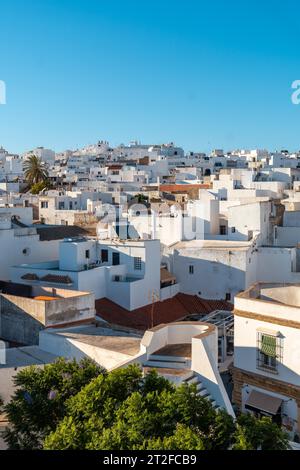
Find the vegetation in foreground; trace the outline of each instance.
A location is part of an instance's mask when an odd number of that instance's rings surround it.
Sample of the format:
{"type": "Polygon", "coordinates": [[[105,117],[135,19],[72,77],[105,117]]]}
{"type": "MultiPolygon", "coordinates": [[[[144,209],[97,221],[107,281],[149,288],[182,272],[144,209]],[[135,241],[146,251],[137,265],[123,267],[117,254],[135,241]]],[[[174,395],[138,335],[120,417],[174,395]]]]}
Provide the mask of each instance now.
{"type": "Polygon", "coordinates": [[[20,371],[15,378],[17,389],[10,403],[3,407],[8,416],[11,426],[5,435],[5,439],[11,449],[36,449],[63,450],[67,449],[124,450],[256,450],[283,450],[288,448],[287,435],[276,425],[267,418],[257,419],[249,415],[242,415],[235,421],[224,411],[216,412],[208,400],[196,395],[196,386],[184,384],[177,387],[152,371],[143,378],[141,369],[135,365],[113,371],[108,373],[91,361],[86,359],[78,363],[61,359],[43,369],[32,367],[20,371]]]}

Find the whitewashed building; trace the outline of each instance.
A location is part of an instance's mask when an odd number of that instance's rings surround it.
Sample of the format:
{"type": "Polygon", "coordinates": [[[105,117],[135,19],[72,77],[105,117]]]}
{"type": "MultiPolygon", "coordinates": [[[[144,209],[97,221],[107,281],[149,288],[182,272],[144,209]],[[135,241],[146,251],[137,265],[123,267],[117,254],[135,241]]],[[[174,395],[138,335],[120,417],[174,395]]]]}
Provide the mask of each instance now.
{"type": "Polygon", "coordinates": [[[244,412],[253,413],[257,416],[269,416],[288,431],[292,437],[300,432],[300,304],[300,284],[285,284],[258,283],[236,296],[234,304],[234,367],[233,371],[234,383],[233,401],[244,412]]]}
{"type": "Polygon", "coordinates": [[[40,285],[92,292],[96,299],[107,298],[128,310],[132,310],[150,304],[154,292],[156,297],[165,299],[176,294],[178,289],[167,287],[160,289],[160,245],[158,240],[128,240],[123,242],[118,240],[97,240],[78,237],[67,239],[59,243],[59,259],[41,263],[21,264],[10,268],[12,282],[34,285],[40,285]]]}

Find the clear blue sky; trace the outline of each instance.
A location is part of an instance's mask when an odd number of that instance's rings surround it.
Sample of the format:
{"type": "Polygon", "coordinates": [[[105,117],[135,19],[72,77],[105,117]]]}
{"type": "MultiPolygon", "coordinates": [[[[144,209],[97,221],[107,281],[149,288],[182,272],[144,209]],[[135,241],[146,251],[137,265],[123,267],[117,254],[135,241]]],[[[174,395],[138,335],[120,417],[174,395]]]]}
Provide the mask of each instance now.
{"type": "Polygon", "coordinates": [[[212,1],[185,0],[0,0],[0,79],[7,83],[7,105],[0,105],[0,143],[11,151],[21,151],[40,145],[57,149],[74,148],[106,138],[114,145],[134,139],[147,143],[174,141],[188,150],[207,150],[214,148],[258,147],[300,149],[300,107],[291,104],[291,83],[300,77],[300,3],[295,0],[218,0],[212,1]]]}

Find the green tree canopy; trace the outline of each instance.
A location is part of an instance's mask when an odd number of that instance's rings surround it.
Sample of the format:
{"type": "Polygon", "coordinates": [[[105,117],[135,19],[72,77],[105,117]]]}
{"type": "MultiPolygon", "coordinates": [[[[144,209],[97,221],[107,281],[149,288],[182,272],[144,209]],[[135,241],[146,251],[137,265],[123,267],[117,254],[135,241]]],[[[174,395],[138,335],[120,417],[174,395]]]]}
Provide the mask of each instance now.
{"type": "Polygon", "coordinates": [[[117,450],[209,450],[274,448],[283,449],[288,447],[287,438],[280,428],[267,419],[257,420],[251,416],[248,420],[241,416],[236,422],[224,411],[216,411],[208,400],[197,395],[195,386],[183,384],[177,387],[158,375],[153,371],[143,377],[140,368],[133,365],[124,369],[116,370],[96,378],[76,395],[68,400],[66,415],[54,431],[46,437],[44,448],[61,450],[70,449],[117,450]]]}
{"type": "Polygon", "coordinates": [[[140,194],[140,193],[135,196],[135,197],[138,203],[142,203],[140,204],[148,202],[148,197],[143,194],[140,194]]]}
{"type": "Polygon", "coordinates": [[[47,190],[50,186],[49,182],[46,179],[45,181],[41,181],[37,183],[32,184],[31,189],[30,187],[30,192],[33,194],[39,194],[42,190],[47,188],[47,190]]]}
{"type": "Polygon", "coordinates": [[[108,373],[89,360],[79,362],[60,360],[44,368],[32,367],[24,369],[18,373],[15,379],[17,389],[10,403],[4,407],[11,425],[5,436],[10,448],[19,449],[31,449],[42,448],[52,450],[82,449],[95,450],[226,450],[275,449],[280,450],[288,448],[288,438],[277,425],[267,418],[257,419],[249,415],[242,415],[235,420],[223,410],[217,412],[208,400],[198,395],[195,384],[176,386],[153,371],[144,376],[139,365],[132,365],[108,373]]]}
{"type": "Polygon", "coordinates": [[[287,448],[288,442],[286,434],[282,432],[281,428],[271,421],[271,419],[267,417],[263,417],[260,419],[256,419],[253,415],[247,414],[239,416],[237,423],[235,437],[235,442],[233,446],[233,450],[249,450],[253,449],[270,450],[283,450],[287,448]]]}
{"type": "Polygon", "coordinates": [[[10,448],[15,449],[36,449],[42,447],[44,437],[55,429],[60,420],[65,416],[67,399],[76,394],[94,378],[101,374],[105,374],[104,370],[91,360],[85,358],[79,362],[60,359],[54,363],[47,365],[43,368],[32,366],[20,370],[14,379],[16,390],[10,402],[4,406],[3,410],[7,415],[10,425],[9,429],[4,433],[4,438],[10,448]]]}

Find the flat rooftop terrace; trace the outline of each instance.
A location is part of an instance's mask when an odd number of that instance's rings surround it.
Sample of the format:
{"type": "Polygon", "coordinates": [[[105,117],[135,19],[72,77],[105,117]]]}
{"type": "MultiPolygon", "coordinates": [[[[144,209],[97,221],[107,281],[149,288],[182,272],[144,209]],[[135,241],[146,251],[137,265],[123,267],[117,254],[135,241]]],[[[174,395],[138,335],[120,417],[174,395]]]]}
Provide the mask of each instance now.
{"type": "Polygon", "coordinates": [[[121,329],[113,328],[109,326],[99,326],[95,325],[91,325],[60,329],[50,329],[46,330],[47,334],[55,335],[83,343],[103,349],[128,355],[133,356],[139,353],[142,336],[137,333],[132,333],[121,329]]]}
{"type": "Polygon", "coordinates": [[[153,355],[161,355],[165,356],[182,357],[191,358],[191,343],[185,343],[181,344],[171,344],[164,347],[154,352],[153,355]]]}
{"type": "Polygon", "coordinates": [[[237,295],[237,297],[252,300],[261,300],[294,307],[300,307],[300,284],[271,283],[256,283],[245,291],[237,295]]]}
{"type": "Polygon", "coordinates": [[[219,240],[203,240],[197,239],[199,240],[192,240],[179,242],[171,246],[176,249],[204,249],[223,250],[227,250],[244,251],[248,250],[251,245],[252,245],[252,241],[241,241],[219,240]]]}
{"type": "Polygon", "coordinates": [[[0,369],[7,368],[13,368],[24,367],[34,365],[42,365],[54,362],[58,357],[48,352],[42,350],[37,346],[23,346],[25,347],[10,348],[6,349],[5,358],[5,364],[0,364],[0,369]]]}

